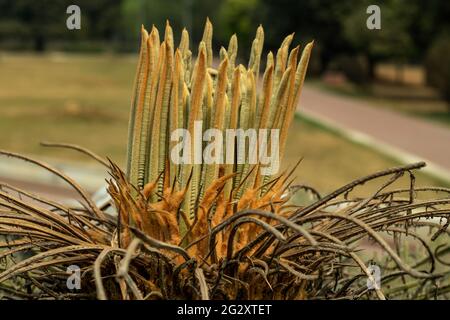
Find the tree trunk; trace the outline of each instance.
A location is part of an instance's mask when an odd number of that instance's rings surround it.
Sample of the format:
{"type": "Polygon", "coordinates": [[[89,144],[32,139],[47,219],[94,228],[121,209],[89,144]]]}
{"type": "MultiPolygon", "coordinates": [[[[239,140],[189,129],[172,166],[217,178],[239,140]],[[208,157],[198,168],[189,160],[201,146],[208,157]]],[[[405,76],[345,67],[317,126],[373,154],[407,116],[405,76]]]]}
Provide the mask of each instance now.
{"type": "Polygon", "coordinates": [[[45,51],[46,45],[46,40],[44,36],[40,34],[39,34],[34,37],[34,50],[37,52],[41,52],[45,51]]]}
{"type": "Polygon", "coordinates": [[[367,57],[368,76],[368,77],[370,81],[376,80],[375,79],[376,75],[375,72],[376,62],[377,62],[375,58],[374,58],[369,55],[367,57]]]}

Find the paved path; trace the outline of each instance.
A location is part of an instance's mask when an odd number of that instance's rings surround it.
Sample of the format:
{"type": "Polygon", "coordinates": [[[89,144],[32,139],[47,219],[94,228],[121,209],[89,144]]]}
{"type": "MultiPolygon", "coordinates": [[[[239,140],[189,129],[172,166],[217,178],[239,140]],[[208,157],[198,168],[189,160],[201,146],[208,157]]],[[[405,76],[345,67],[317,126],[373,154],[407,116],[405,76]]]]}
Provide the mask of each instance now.
{"type": "Polygon", "coordinates": [[[306,115],[328,123],[356,137],[361,140],[366,140],[376,144],[379,148],[392,153],[406,161],[415,160],[424,160],[428,163],[428,167],[445,178],[450,177],[450,129],[440,125],[383,108],[377,108],[361,100],[332,94],[310,86],[304,86],[298,110],[306,115]]]}
{"type": "MultiPolygon", "coordinates": [[[[73,204],[77,203],[76,201],[81,199],[77,193],[64,181],[53,174],[35,165],[3,156],[0,159],[0,183],[5,183],[44,197],[53,200],[62,200],[71,199],[73,204]]],[[[48,163],[53,167],[63,172],[74,180],[88,193],[93,193],[101,187],[105,187],[105,178],[109,177],[104,169],[98,165],[93,165],[82,163],[67,161],[57,161],[54,159],[46,159],[42,157],[35,157],[35,158],[48,163]]]]}
{"type": "Polygon", "coordinates": [[[0,182],[15,187],[19,188],[26,191],[45,198],[51,200],[56,200],[56,201],[68,199],[80,199],[79,195],[72,189],[65,187],[59,186],[55,186],[47,183],[43,183],[22,177],[21,178],[23,179],[19,180],[12,178],[0,177],[0,182]]]}

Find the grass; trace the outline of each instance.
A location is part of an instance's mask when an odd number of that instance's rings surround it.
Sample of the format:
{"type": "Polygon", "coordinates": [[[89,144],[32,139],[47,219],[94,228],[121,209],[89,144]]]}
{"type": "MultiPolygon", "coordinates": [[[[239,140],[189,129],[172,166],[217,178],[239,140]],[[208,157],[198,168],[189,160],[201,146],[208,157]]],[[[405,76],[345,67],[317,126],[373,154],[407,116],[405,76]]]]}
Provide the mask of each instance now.
{"type": "MultiPolygon", "coordinates": [[[[344,138],[337,132],[305,118],[297,117],[291,127],[288,139],[284,165],[293,165],[299,158],[303,157],[302,163],[297,170],[296,174],[299,183],[310,185],[322,192],[330,192],[354,179],[391,167],[401,165],[398,161],[363,145],[359,145],[344,138]]],[[[417,174],[418,184],[430,186],[450,186],[448,182],[438,180],[426,174],[417,174]]],[[[368,184],[356,190],[358,195],[368,194],[366,192],[375,190],[376,184],[368,184]]],[[[406,187],[408,182],[407,177],[403,177],[394,187],[406,187]]]]}
{"type": "MultiPolygon", "coordinates": [[[[41,56],[27,55],[5,55],[0,57],[0,148],[16,152],[74,160],[87,160],[84,156],[74,153],[39,147],[39,142],[45,140],[79,144],[92,150],[101,155],[108,156],[121,165],[125,162],[128,116],[136,61],[134,56],[96,55],[60,55],[50,54],[41,56]]],[[[394,160],[366,147],[352,143],[333,132],[315,123],[299,118],[291,125],[284,164],[293,166],[300,157],[304,158],[296,173],[299,183],[309,184],[322,192],[328,192],[358,177],[400,164],[394,160]]],[[[419,182],[423,185],[446,185],[442,182],[425,175],[419,175],[419,182]]],[[[368,185],[372,190],[375,186],[368,185]]]]}
{"type": "Polygon", "coordinates": [[[97,151],[98,153],[110,155],[116,161],[123,161],[121,153],[126,140],[128,116],[133,77],[135,70],[135,59],[127,56],[62,56],[56,55],[30,56],[7,56],[0,58],[0,105],[1,109],[0,126],[0,148],[35,154],[45,152],[49,155],[57,155],[54,150],[44,150],[38,145],[41,140],[62,141],[76,143],[97,151]]]}

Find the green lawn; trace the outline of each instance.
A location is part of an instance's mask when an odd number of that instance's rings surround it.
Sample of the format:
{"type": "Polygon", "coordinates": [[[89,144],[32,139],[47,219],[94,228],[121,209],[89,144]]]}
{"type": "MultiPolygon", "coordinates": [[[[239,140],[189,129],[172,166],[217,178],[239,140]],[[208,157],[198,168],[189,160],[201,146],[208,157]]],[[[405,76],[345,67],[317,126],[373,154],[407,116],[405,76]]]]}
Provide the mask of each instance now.
{"type": "MultiPolygon", "coordinates": [[[[58,157],[65,159],[85,161],[86,157],[73,152],[40,147],[38,142],[46,140],[79,144],[92,150],[101,155],[108,156],[120,164],[124,164],[124,155],[126,147],[129,105],[135,69],[135,56],[95,55],[59,55],[52,54],[43,56],[21,55],[0,55],[0,148],[28,154],[58,157]]],[[[336,133],[304,119],[296,119],[291,127],[284,164],[285,166],[294,165],[300,157],[304,158],[296,173],[299,183],[309,184],[324,192],[328,192],[354,179],[398,164],[397,162],[366,147],[355,144],[341,137],[336,133]]],[[[427,185],[446,185],[425,175],[419,175],[419,183],[427,185]]],[[[374,190],[375,185],[368,185],[367,188],[374,190]]]]}
{"type": "Polygon", "coordinates": [[[135,58],[128,56],[69,56],[65,55],[23,56],[8,56],[0,58],[0,148],[35,154],[45,153],[51,155],[61,155],[59,152],[39,147],[39,141],[45,140],[70,142],[79,144],[103,154],[111,156],[116,161],[123,161],[121,153],[126,142],[127,123],[135,66],[135,58]]]}

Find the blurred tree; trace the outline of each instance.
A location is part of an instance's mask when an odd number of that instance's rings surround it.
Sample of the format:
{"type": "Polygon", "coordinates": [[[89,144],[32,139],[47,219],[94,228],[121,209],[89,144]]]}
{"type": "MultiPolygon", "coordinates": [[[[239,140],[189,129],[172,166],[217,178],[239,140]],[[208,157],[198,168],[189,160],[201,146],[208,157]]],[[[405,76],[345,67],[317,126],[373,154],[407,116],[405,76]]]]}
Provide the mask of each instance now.
{"type": "Polygon", "coordinates": [[[415,49],[413,57],[416,61],[421,61],[427,53],[430,47],[441,34],[446,33],[450,33],[450,1],[434,0],[429,0],[425,1],[412,1],[408,4],[414,7],[415,11],[409,30],[410,34],[413,35],[412,39],[415,49]]]}
{"type": "Polygon", "coordinates": [[[217,45],[228,45],[228,38],[221,37],[220,31],[223,27],[220,22],[219,16],[223,14],[221,11],[223,0],[185,0],[185,2],[190,2],[190,6],[192,14],[191,19],[191,28],[192,32],[191,36],[194,41],[197,42],[202,38],[205,22],[208,16],[213,23],[214,29],[213,41],[217,45]]]}
{"type": "MultiPolygon", "coordinates": [[[[327,68],[332,58],[341,53],[350,53],[352,49],[342,36],[342,21],[355,5],[355,1],[351,0],[342,0],[338,1],[328,0],[304,0],[300,1],[278,0],[260,0],[261,6],[254,12],[257,15],[256,22],[262,22],[266,30],[266,43],[270,50],[276,49],[279,44],[280,39],[293,32],[297,33],[295,42],[304,44],[306,41],[315,40],[315,53],[312,57],[312,60],[319,58],[322,71],[327,68]]],[[[311,60],[311,64],[319,64],[311,60]]]]}
{"type": "Polygon", "coordinates": [[[369,16],[366,12],[366,8],[374,1],[368,0],[362,0],[354,8],[350,14],[343,19],[343,26],[344,36],[353,46],[355,50],[367,56],[369,76],[372,78],[374,74],[374,67],[377,62],[384,60],[389,60],[397,63],[397,78],[400,83],[402,80],[402,64],[408,60],[412,55],[414,51],[414,44],[409,29],[415,16],[416,8],[412,5],[405,5],[404,0],[388,0],[384,1],[380,4],[381,12],[381,30],[375,29],[371,30],[366,27],[366,21],[369,16]]]}
{"type": "Polygon", "coordinates": [[[257,26],[262,23],[266,30],[265,41],[265,49],[276,50],[281,38],[293,32],[297,33],[293,43],[303,43],[315,39],[315,52],[310,63],[310,67],[319,66],[321,70],[325,70],[336,56],[358,57],[363,56],[368,59],[371,71],[375,62],[387,58],[399,61],[421,61],[433,41],[441,31],[450,29],[450,1],[435,0],[419,1],[389,0],[376,0],[382,11],[382,30],[367,30],[366,25],[366,9],[369,4],[374,4],[372,0],[300,0],[99,0],[0,0],[0,46],[10,43],[16,43],[17,47],[44,50],[51,42],[99,42],[120,41],[120,47],[126,49],[135,49],[141,24],[149,25],[154,24],[161,29],[168,18],[178,37],[183,26],[189,28],[192,40],[197,41],[201,38],[207,15],[214,23],[214,40],[216,45],[227,45],[229,37],[236,32],[239,38],[240,54],[247,55],[257,26]],[[67,17],[66,9],[71,3],[80,6],[82,14],[82,29],[76,32],[67,30],[65,23],[67,17]]]}
{"type": "MultiPolygon", "coordinates": [[[[397,62],[400,67],[398,73],[401,78],[402,63],[408,61],[422,62],[427,49],[442,29],[449,30],[450,22],[450,1],[435,0],[421,1],[387,0],[363,0],[359,1],[349,0],[334,1],[330,0],[304,0],[300,1],[282,0],[258,0],[255,8],[251,8],[249,15],[253,20],[254,24],[262,22],[266,29],[266,43],[270,49],[275,49],[280,38],[294,31],[298,42],[303,43],[308,40],[314,39],[316,48],[312,60],[320,58],[321,70],[326,70],[334,58],[339,56],[362,57],[367,61],[369,77],[373,76],[375,63],[386,59],[397,62]],[[369,30],[366,26],[366,21],[369,16],[366,12],[367,7],[373,4],[380,5],[382,23],[381,30],[369,30]]],[[[228,0],[227,2],[241,2],[238,0],[228,0]]],[[[313,66],[316,61],[311,61],[313,66]]]]}
{"type": "Polygon", "coordinates": [[[441,93],[443,97],[448,103],[450,112],[450,34],[444,34],[437,39],[428,51],[425,62],[427,81],[429,84],[438,89],[441,93]]]}
{"type": "Polygon", "coordinates": [[[214,39],[218,40],[218,30],[220,30],[216,21],[217,15],[221,5],[222,0],[211,1],[205,0],[124,0],[122,4],[122,16],[123,28],[122,33],[125,38],[135,44],[139,43],[135,40],[139,37],[140,25],[143,24],[147,26],[156,25],[160,30],[164,30],[165,23],[168,19],[174,31],[175,41],[179,41],[179,37],[183,26],[187,28],[192,38],[191,41],[197,42],[202,38],[205,21],[208,16],[214,22],[214,39]]]}
{"type": "Polygon", "coordinates": [[[56,3],[55,1],[47,0],[40,1],[14,0],[5,0],[0,2],[0,34],[2,39],[19,39],[32,42],[32,47],[37,51],[43,51],[49,38],[57,36],[61,34],[61,29],[65,28],[65,18],[66,8],[63,2],[56,3]]]}
{"type": "MultiPolygon", "coordinates": [[[[217,32],[220,39],[227,41],[233,34],[237,34],[239,49],[238,54],[241,56],[249,54],[252,42],[259,22],[256,13],[260,6],[259,0],[224,0],[220,9],[220,14],[218,18],[219,27],[217,32]]],[[[228,43],[221,44],[225,47],[228,43]]]]}
{"type": "Polygon", "coordinates": [[[143,23],[148,30],[153,25],[157,26],[159,30],[164,30],[165,22],[169,19],[172,27],[179,28],[183,11],[182,8],[183,4],[183,0],[174,0],[170,1],[162,0],[124,0],[122,4],[122,19],[125,27],[122,31],[125,37],[131,38],[134,43],[140,36],[140,27],[143,23]]]}
{"type": "Polygon", "coordinates": [[[363,0],[358,3],[350,14],[345,17],[343,21],[344,37],[357,51],[366,55],[369,63],[369,70],[372,76],[375,63],[379,61],[386,60],[397,63],[397,78],[401,83],[403,76],[403,62],[422,62],[429,47],[440,33],[444,30],[450,30],[450,23],[448,19],[450,15],[450,2],[437,0],[421,1],[386,0],[378,1],[381,10],[382,30],[370,30],[360,26],[364,25],[367,15],[361,14],[366,7],[374,2],[370,0],[363,0]]]}
{"type": "Polygon", "coordinates": [[[49,42],[56,41],[64,41],[86,39],[93,41],[103,40],[111,40],[116,33],[118,27],[116,23],[120,18],[120,4],[122,0],[41,0],[37,1],[31,0],[0,0],[0,42],[6,42],[11,41],[20,42],[22,46],[31,48],[37,51],[41,51],[45,50],[49,42]],[[81,30],[73,31],[68,30],[66,26],[66,20],[68,16],[66,12],[67,7],[72,4],[78,5],[81,9],[82,18],[81,21],[81,30]]]}

